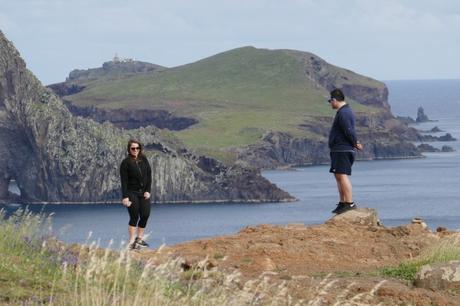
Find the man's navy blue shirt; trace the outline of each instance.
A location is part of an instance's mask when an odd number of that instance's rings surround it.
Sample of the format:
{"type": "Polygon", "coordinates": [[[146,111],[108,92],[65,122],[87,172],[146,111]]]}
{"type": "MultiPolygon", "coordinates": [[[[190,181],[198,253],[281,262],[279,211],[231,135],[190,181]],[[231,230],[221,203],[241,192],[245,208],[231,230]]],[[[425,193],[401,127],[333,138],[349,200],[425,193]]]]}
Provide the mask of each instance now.
{"type": "Polygon", "coordinates": [[[329,134],[329,147],[331,152],[354,152],[354,148],[357,142],[357,138],[355,130],[355,117],[350,106],[346,104],[337,110],[332,127],[329,134]]]}

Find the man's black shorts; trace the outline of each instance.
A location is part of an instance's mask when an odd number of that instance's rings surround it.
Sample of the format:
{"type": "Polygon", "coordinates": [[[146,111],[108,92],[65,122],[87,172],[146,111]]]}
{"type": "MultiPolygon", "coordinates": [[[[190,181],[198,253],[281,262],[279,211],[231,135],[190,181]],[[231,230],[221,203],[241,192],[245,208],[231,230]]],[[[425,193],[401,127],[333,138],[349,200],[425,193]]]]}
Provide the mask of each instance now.
{"type": "Polygon", "coordinates": [[[331,167],[329,171],[331,173],[333,173],[351,175],[352,170],[352,166],[354,162],[355,158],[355,153],[353,152],[330,152],[331,163],[331,167]]]}

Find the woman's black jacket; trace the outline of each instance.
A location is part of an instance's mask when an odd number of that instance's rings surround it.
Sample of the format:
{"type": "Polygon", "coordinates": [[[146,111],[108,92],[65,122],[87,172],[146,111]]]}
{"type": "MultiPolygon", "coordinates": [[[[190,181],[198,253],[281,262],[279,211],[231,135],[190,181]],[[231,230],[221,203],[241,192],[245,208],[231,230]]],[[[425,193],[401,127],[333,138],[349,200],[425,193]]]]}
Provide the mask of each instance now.
{"type": "Polygon", "coordinates": [[[152,178],[151,168],[148,161],[146,157],[138,157],[136,160],[128,156],[122,162],[120,166],[120,171],[122,191],[123,198],[127,198],[130,191],[143,192],[151,192],[151,186],[152,178]]]}

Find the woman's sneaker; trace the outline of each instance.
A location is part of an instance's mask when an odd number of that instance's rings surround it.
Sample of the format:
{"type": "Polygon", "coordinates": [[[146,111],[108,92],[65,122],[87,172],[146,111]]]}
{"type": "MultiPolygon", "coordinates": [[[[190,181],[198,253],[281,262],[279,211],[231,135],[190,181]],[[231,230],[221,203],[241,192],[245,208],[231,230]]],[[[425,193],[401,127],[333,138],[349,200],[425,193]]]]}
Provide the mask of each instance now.
{"type": "Polygon", "coordinates": [[[140,247],[142,248],[149,247],[149,244],[147,243],[142,239],[138,237],[137,236],[134,243],[140,247]]]}
{"type": "Polygon", "coordinates": [[[128,245],[129,250],[137,250],[141,249],[141,248],[136,241],[128,245]]]}

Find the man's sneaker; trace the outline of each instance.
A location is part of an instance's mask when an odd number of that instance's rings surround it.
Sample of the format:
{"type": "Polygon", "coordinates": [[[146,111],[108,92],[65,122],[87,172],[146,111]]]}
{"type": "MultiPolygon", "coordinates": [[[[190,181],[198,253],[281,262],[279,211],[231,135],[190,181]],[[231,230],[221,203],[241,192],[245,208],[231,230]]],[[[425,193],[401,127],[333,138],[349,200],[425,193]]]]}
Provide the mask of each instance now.
{"type": "Polygon", "coordinates": [[[336,214],[341,214],[347,211],[352,210],[357,208],[357,205],[355,203],[351,202],[352,203],[343,203],[343,205],[340,209],[336,209],[336,214]]]}
{"type": "Polygon", "coordinates": [[[138,237],[136,237],[135,242],[138,246],[143,248],[148,247],[149,247],[149,244],[147,243],[142,239],[138,237]]]}
{"type": "Polygon", "coordinates": [[[337,205],[337,207],[331,212],[335,214],[339,211],[342,210],[344,205],[347,205],[343,202],[339,202],[337,205]]]}

